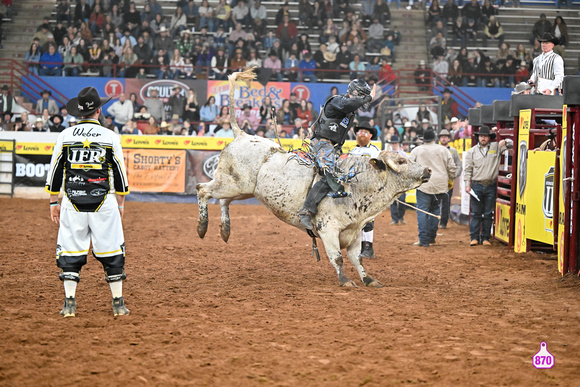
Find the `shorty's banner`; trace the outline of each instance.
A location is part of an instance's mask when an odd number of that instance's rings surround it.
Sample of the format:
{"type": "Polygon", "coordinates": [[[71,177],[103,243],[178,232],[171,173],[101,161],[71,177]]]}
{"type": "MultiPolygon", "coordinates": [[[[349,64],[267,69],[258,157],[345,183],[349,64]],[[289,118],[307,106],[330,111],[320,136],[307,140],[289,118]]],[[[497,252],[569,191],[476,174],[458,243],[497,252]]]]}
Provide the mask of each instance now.
{"type": "Polygon", "coordinates": [[[25,155],[15,154],[14,180],[15,186],[38,187],[43,187],[45,186],[47,174],[50,167],[51,155],[39,155],[27,154],[25,155]]]}
{"type": "Polygon", "coordinates": [[[510,206],[505,204],[496,202],[495,218],[494,231],[495,229],[494,237],[506,243],[509,243],[510,219],[510,206]]]}
{"type": "Polygon", "coordinates": [[[124,151],[125,159],[129,184],[131,190],[136,192],[185,193],[185,180],[186,162],[184,150],[177,150],[129,149],[124,151]]]}
{"type": "Polygon", "coordinates": [[[518,149],[518,159],[517,172],[516,210],[515,213],[515,236],[514,251],[518,253],[527,252],[526,226],[525,222],[526,208],[526,198],[528,171],[527,160],[528,162],[529,137],[531,114],[531,110],[520,110],[519,126],[518,149]]]}
{"type": "Polygon", "coordinates": [[[548,244],[552,246],[554,242],[553,229],[554,231],[553,218],[554,198],[553,194],[554,188],[555,152],[547,151],[539,152],[530,152],[528,156],[528,170],[534,173],[528,173],[525,223],[526,227],[526,238],[548,244]]]}

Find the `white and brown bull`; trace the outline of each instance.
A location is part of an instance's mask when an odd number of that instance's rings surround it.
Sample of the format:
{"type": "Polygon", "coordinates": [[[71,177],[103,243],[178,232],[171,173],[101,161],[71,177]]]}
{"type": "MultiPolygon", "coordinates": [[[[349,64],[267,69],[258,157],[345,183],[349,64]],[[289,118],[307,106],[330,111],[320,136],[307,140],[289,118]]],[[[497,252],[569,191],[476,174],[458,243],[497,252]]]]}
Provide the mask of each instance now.
{"type": "MultiPolygon", "coordinates": [[[[199,211],[198,235],[203,238],[207,232],[208,222],[207,202],[211,198],[219,199],[221,208],[221,236],[226,243],[230,234],[229,206],[231,201],[255,197],[280,219],[293,226],[304,230],[297,215],[316,176],[314,169],[303,165],[291,159],[292,155],[272,140],[247,134],[240,129],[235,120],[234,93],[237,79],[248,80],[254,77],[252,71],[230,74],[230,116],[235,139],[223,149],[212,182],[197,184],[199,211]]],[[[360,232],[364,225],[386,209],[401,193],[417,187],[428,180],[431,171],[393,152],[382,151],[378,157],[372,159],[349,156],[344,162],[343,169],[348,170],[349,166],[355,165],[359,172],[353,182],[344,186],[350,196],[342,198],[326,198],[320,203],[317,214],[313,218],[314,232],[322,241],[329,259],[337,272],[340,286],[357,286],[344,273],[341,249],[346,249],[350,261],[366,286],[381,287],[381,283],[367,274],[359,256],[361,248],[360,232]]]]}

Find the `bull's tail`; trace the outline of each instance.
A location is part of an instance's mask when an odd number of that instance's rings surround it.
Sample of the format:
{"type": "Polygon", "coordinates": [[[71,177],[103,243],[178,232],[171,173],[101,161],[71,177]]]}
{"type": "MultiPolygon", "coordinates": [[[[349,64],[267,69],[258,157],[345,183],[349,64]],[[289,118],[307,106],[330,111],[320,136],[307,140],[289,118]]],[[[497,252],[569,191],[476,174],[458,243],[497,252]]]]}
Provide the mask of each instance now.
{"type": "Polygon", "coordinates": [[[253,67],[241,72],[235,72],[229,75],[230,93],[229,91],[230,109],[230,120],[232,128],[234,133],[234,137],[238,137],[240,134],[244,133],[239,127],[236,120],[235,115],[235,100],[234,98],[236,85],[236,81],[240,80],[244,82],[249,86],[249,84],[252,80],[256,79],[256,75],[254,70],[257,67],[253,67]]]}

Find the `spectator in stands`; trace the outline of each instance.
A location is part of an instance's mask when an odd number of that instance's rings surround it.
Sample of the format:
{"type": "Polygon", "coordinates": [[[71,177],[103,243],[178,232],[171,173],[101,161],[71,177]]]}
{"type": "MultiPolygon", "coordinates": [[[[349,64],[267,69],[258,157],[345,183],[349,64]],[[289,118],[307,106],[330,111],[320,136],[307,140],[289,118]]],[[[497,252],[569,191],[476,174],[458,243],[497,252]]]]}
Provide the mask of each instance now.
{"type": "Polygon", "coordinates": [[[504,33],[503,28],[494,15],[490,15],[489,21],[486,25],[484,29],[483,42],[484,47],[487,47],[487,41],[490,39],[498,42],[500,46],[504,40],[504,33]]]}
{"type": "Polygon", "coordinates": [[[492,16],[498,15],[496,7],[492,4],[490,0],[484,0],[483,4],[481,7],[481,24],[486,25],[488,24],[492,16]]]}
{"type": "Polygon", "coordinates": [[[290,48],[292,44],[296,41],[296,39],[298,32],[296,25],[291,21],[288,15],[285,15],[282,22],[278,26],[276,30],[276,35],[280,42],[282,47],[286,49],[290,48]]]}
{"type": "Polygon", "coordinates": [[[308,26],[311,30],[317,29],[322,30],[325,25],[326,13],[324,9],[318,1],[315,1],[311,11],[306,22],[308,26]]]}
{"type": "Polygon", "coordinates": [[[468,56],[466,61],[462,63],[463,70],[465,75],[465,82],[467,82],[467,86],[473,87],[477,86],[478,78],[476,74],[480,73],[479,72],[479,64],[476,63],[476,54],[472,52],[468,56]]]}
{"type": "Polygon", "coordinates": [[[132,0],[129,4],[129,7],[128,11],[123,12],[123,22],[124,26],[130,30],[132,34],[136,35],[136,30],[141,24],[141,14],[137,11],[135,3],[132,0]]]}
{"type": "Polygon", "coordinates": [[[440,78],[446,79],[449,71],[449,65],[447,61],[445,61],[443,55],[439,55],[441,56],[437,56],[431,66],[433,72],[437,74],[440,78]]]}
{"type": "Polygon", "coordinates": [[[130,119],[132,119],[134,112],[133,105],[130,100],[127,100],[125,94],[121,93],[116,101],[107,109],[107,113],[113,116],[115,125],[120,132],[130,119]]]}
{"type": "Polygon", "coordinates": [[[496,66],[492,63],[491,58],[486,56],[483,60],[483,64],[480,67],[479,71],[480,75],[478,87],[499,87],[499,81],[496,76],[498,73],[496,66]]]}
{"type": "Polygon", "coordinates": [[[149,4],[147,4],[149,3],[145,4],[143,10],[140,14],[142,24],[144,20],[145,21],[151,22],[155,19],[155,15],[151,10],[151,8],[149,4]]]}
{"type": "Polygon", "coordinates": [[[165,26],[161,26],[159,35],[155,37],[154,42],[154,55],[157,55],[159,50],[161,49],[165,52],[169,53],[173,51],[174,44],[172,39],[169,35],[169,32],[165,26]]]}
{"type": "Polygon", "coordinates": [[[214,10],[209,4],[207,0],[203,0],[201,5],[198,9],[199,17],[199,21],[198,28],[200,29],[206,27],[210,31],[214,32],[216,28],[215,23],[214,14],[214,10]]]}
{"type": "Polygon", "coordinates": [[[516,48],[516,49],[514,53],[514,57],[519,61],[524,61],[528,62],[531,61],[531,57],[529,51],[525,48],[523,43],[519,43],[516,48]]]}
{"type": "Polygon", "coordinates": [[[231,59],[229,65],[231,71],[235,72],[243,70],[246,66],[246,60],[243,56],[243,52],[242,49],[236,49],[234,55],[231,59]]]}
{"type": "Polygon", "coordinates": [[[263,23],[265,23],[267,18],[267,11],[266,7],[262,4],[260,0],[255,0],[252,5],[252,2],[250,2],[251,6],[249,11],[251,20],[256,21],[256,19],[260,19],[263,23]]]}
{"type": "Polygon", "coordinates": [[[152,35],[153,37],[157,37],[161,32],[161,27],[164,26],[166,27],[164,21],[163,16],[159,14],[160,15],[156,15],[154,20],[150,23],[150,27],[153,33],[152,35]]]}
{"type": "Polygon", "coordinates": [[[29,49],[26,54],[26,58],[25,59],[27,67],[30,72],[35,75],[39,75],[39,65],[41,57],[41,53],[38,47],[38,43],[32,43],[29,49]]]}
{"type": "Polygon", "coordinates": [[[470,44],[474,46],[477,46],[477,38],[478,28],[475,19],[469,19],[467,20],[467,24],[465,29],[466,35],[466,44],[470,44]]]}
{"type": "Polygon", "coordinates": [[[216,100],[213,95],[208,98],[206,102],[203,106],[200,111],[200,120],[206,122],[214,122],[219,112],[219,108],[216,104],[216,100]]]}
{"type": "MultiPolygon", "coordinates": [[[[179,84],[175,84],[172,89],[172,93],[168,100],[167,104],[170,108],[169,110],[173,116],[177,114],[178,118],[183,117],[185,110],[186,100],[184,96],[183,97],[183,92],[182,88],[179,84]]],[[[215,97],[214,100],[215,102],[215,97]]]]}
{"type": "Polygon", "coordinates": [[[64,66],[63,71],[65,76],[78,76],[82,70],[82,65],[84,61],[83,57],[77,52],[77,48],[74,46],[72,46],[70,52],[64,56],[64,66]]]}
{"type": "Polygon", "coordinates": [[[561,16],[557,16],[555,19],[553,27],[551,31],[556,38],[560,40],[559,41],[560,46],[566,46],[569,42],[569,38],[567,28],[567,26],[564,20],[561,16]]]}
{"type": "Polygon", "coordinates": [[[296,110],[296,118],[301,120],[301,126],[306,129],[312,124],[313,120],[313,118],[312,113],[308,107],[306,99],[302,99],[299,106],[296,110]]]}
{"type": "Polygon", "coordinates": [[[546,95],[555,95],[557,90],[561,89],[564,76],[564,63],[562,57],[553,51],[554,45],[559,42],[551,33],[547,32],[540,38],[536,40],[541,41],[542,54],[533,60],[533,70],[529,80],[531,84],[535,85],[536,93],[546,95]]]}
{"type": "Polygon", "coordinates": [[[228,71],[227,67],[229,64],[228,56],[225,52],[224,47],[221,45],[217,47],[217,51],[216,55],[212,57],[211,62],[211,69],[214,79],[219,80],[226,80],[228,71]]]}
{"type": "MultiPolygon", "coordinates": [[[[299,68],[301,72],[301,81],[306,82],[314,82],[314,83],[318,81],[315,75],[316,63],[312,58],[312,54],[309,52],[305,52],[303,58],[299,65],[299,68]]],[[[364,65],[363,68],[364,71],[364,65]]]]}
{"type": "Polygon", "coordinates": [[[455,22],[459,16],[459,10],[457,4],[455,4],[455,0],[447,0],[446,4],[443,7],[441,14],[441,18],[444,23],[444,24],[451,23],[455,23],[455,22]]]}
{"type": "Polygon", "coordinates": [[[467,43],[467,26],[462,17],[458,17],[453,23],[452,28],[452,36],[453,34],[452,45],[457,46],[465,47],[467,43]]]}
{"type": "Polygon", "coordinates": [[[290,16],[289,9],[289,4],[287,0],[278,11],[276,15],[274,24],[277,25],[281,24],[283,21],[284,16],[290,16]]]}
{"type": "Polygon", "coordinates": [[[93,35],[97,35],[101,30],[103,27],[105,20],[103,13],[101,11],[101,7],[97,4],[96,4],[90,16],[89,21],[89,27],[93,35]]]}
{"type": "Polygon", "coordinates": [[[37,31],[33,36],[33,41],[38,40],[38,44],[40,48],[41,47],[48,41],[48,36],[49,34],[53,35],[52,34],[49,30],[49,26],[46,24],[42,24],[41,27],[40,31],[37,31]]]}
{"type": "Polygon", "coordinates": [[[499,78],[500,87],[513,87],[515,80],[516,66],[514,62],[514,58],[512,56],[508,56],[505,60],[499,60],[495,63],[499,74],[506,75],[499,78]]]}
{"type": "Polygon", "coordinates": [[[56,101],[51,96],[51,92],[48,90],[43,90],[41,93],[41,99],[37,100],[35,110],[36,114],[42,114],[45,109],[47,109],[49,115],[57,114],[59,110],[56,101]]]}
{"type": "Polygon", "coordinates": [[[519,68],[517,69],[515,77],[515,81],[516,83],[520,83],[528,80],[529,78],[528,64],[524,61],[519,62],[519,68]]]}
{"type": "Polygon", "coordinates": [[[290,101],[286,99],[284,99],[282,103],[282,105],[280,109],[278,109],[277,116],[277,121],[279,125],[292,125],[295,119],[295,115],[291,108],[290,107],[290,101]]]}
{"type": "Polygon", "coordinates": [[[278,82],[282,82],[282,72],[281,74],[282,65],[281,61],[275,51],[271,50],[268,57],[264,60],[263,69],[271,69],[272,74],[270,79],[274,79],[278,81],[278,82]]]}
{"type": "Polygon", "coordinates": [[[383,58],[382,60],[382,64],[381,69],[379,73],[379,82],[392,83],[394,83],[396,79],[396,75],[387,59],[383,58]]]}
{"type": "Polygon", "coordinates": [[[383,24],[383,25],[389,21],[390,21],[391,17],[389,6],[384,0],[376,0],[373,10],[372,17],[374,18],[378,18],[381,24],[383,24]]]}
{"type": "Polygon", "coordinates": [[[450,95],[454,93],[448,88],[443,89],[443,98],[441,102],[441,113],[442,115],[441,120],[447,120],[445,119],[451,120],[451,118],[458,116],[458,104],[450,95]]]}
{"type": "Polygon", "coordinates": [[[322,43],[326,43],[328,42],[330,37],[333,36],[337,36],[339,31],[338,27],[335,25],[332,18],[328,18],[320,36],[320,42],[322,43]]]}
{"type": "Polygon", "coordinates": [[[469,20],[473,20],[476,28],[477,28],[481,22],[482,13],[481,12],[481,8],[477,0],[470,0],[472,1],[464,5],[461,11],[462,18],[469,20]]]}
{"type": "Polygon", "coordinates": [[[87,1],[85,0],[79,0],[76,5],[75,7],[74,22],[75,25],[80,25],[82,21],[83,22],[88,21],[90,18],[91,12],[91,8],[87,1]]]}
{"type": "Polygon", "coordinates": [[[430,71],[425,67],[426,64],[424,60],[420,60],[416,70],[415,69],[414,76],[415,82],[418,87],[420,91],[428,91],[431,79],[430,75],[430,71]]]}
{"type": "Polygon", "coordinates": [[[110,20],[111,24],[115,27],[120,27],[123,23],[123,16],[121,12],[120,12],[117,4],[113,4],[111,8],[110,15],[110,20]]]}
{"type": "Polygon", "coordinates": [[[505,42],[503,42],[498,45],[498,49],[496,57],[496,60],[502,59],[504,60],[510,57],[514,58],[515,56],[514,52],[511,51],[509,43],[505,42]]]}
{"type": "Polygon", "coordinates": [[[154,116],[150,116],[147,122],[147,124],[143,129],[143,134],[146,135],[156,135],[159,133],[160,129],[157,121],[154,116]]]}
{"type": "Polygon", "coordinates": [[[60,1],[56,8],[56,20],[57,22],[62,21],[62,22],[66,21],[67,25],[71,23],[71,11],[70,6],[68,0],[60,0],[60,1]]]}
{"type": "Polygon", "coordinates": [[[436,36],[431,39],[429,46],[431,55],[435,58],[442,56],[444,56],[446,51],[446,41],[441,32],[439,32],[436,36]]]}
{"type": "Polygon", "coordinates": [[[155,15],[159,14],[162,15],[163,13],[163,9],[161,5],[156,1],[158,0],[148,0],[148,4],[154,16],[155,15]]]}
{"type": "Polygon", "coordinates": [[[126,45],[128,46],[124,48],[122,56],[120,57],[119,66],[120,70],[119,77],[134,78],[138,71],[139,59],[130,46],[131,45],[126,45]]]}
{"type": "Polygon", "coordinates": [[[379,51],[383,46],[384,38],[384,26],[379,21],[378,17],[373,17],[373,23],[369,27],[369,32],[368,36],[367,49],[371,52],[375,53],[379,51]]]}
{"type": "Polygon", "coordinates": [[[252,25],[252,19],[250,15],[250,10],[246,4],[245,0],[238,0],[235,5],[232,9],[232,17],[234,22],[242,24],[246,28],[252,25]]]}
{"type": "Polygon", "coordinates": [[[170,25],[169,29],[172,36],[175,37],[179,36],[183,30],[187,29],[187,18],[183,11],[181,7],[177,7],[174,13],[171,18],[170,25]]]}
{"type": "Polygon", "coordinates": [[[63,38],[67,35],[67,31],[64,27],[62,21],[58,21],[60,22],[57,22],[57,26],[53,29],[52,33],[54,38],[55,43],[56,43],[58,47],[63,42],[63,38]]]}
{"type": "Polygon", "coordinates": [[[134,54],[135,53],[139,59],[139,63],[142,64],[149,64],[151,63],[152,55],[152,51],[149,46],[145,44],[144,39],[142,35],[141,34],[138,38],[137,43],[138,44],[133,47],[134,54]]]}
{"type": "Polygon", "coordinates": [[[56,50],[56,45],[50,45],[48,51],[44,53],[41,57],[40,62],[40,67],[39,74],[43,76],[60,76],[63,60],[62,56],[56,50]]]}
{"type": "Polygon", "coordinates": [[[216,22],[217,26],[222,26],[225,30],[229,30],[230,27],[233,26],[232,17],[231,7],[227,4],[225,0],[220,0],[218,4],[215,9],[215,14],[216,22]]]}
{"type": "Polygon", "coordinates": [[[153,117],[158,121],[163,120],[164,116],[164,108],[163,101],[158,98],[158,89],[152,87],[149,92],[151,96],[144,101],[144,105],[147,109],[147,110],[151,115],[153,117]]]}
{"type": "Polygon", "coordinates": [[[199,9],[197,5],[196,6],[194,0],[187,0],[187,4],[183,5],[182,9],[184,14],[186,15],[187,23],[196,26],[199,20],[200,15],[199,14],[199,9]]]}
{"type": "Polygon", "coordinates": [[[171,72],[172,76],[172,79],[178,78],[182,75],[185,64],[184,58],[181,55],[179,49],[174,49],[173,54],[169,63],[169,68],[171,72]]]}
{"type": "Polygon", "coordinates": [[[428,9],[428,16],[426,20],[426,25],[430,28],[436,24],[440,19],[441,21],[441,11],[438,0],[433,0],[431,4],[428,9]]]}
{"type": "Polygon", "coordinates": [[[364,78],[365,74],[365,65],[361,62],[359,54],[355,54],[352,61],[350,62],[349,67],[351,71],[350,74],[350,79],[352,80],[360,78],[364,78]]]}
{"type": "Polygon", "coordinates": [[[451,84],[451,85],[460,86],[466,86],[465,81],[465,79],[463,75],[463,69],[461,64],[459,60],[455,59],[450,67],[449,71],[448,80],[451,84]]]}
{"type": "Polygon", "coordinates": [[[438,20],[435,24],[431,30],[431,38],[436,37],[438,33],[442,33],[443,38],[447,39],[448,37],[447,24],[444,24],[442,20],[438,20]]]}
{"type": "Polygon", "coordinates": [[[353,60],[353,54],[348,50],[348,46],[345,42],[341,45],[340,52],[336,56],[336,62],[338,70],[344,71],[337,75],[340,77],[347,74],[346,71],[350,70],[350,64],[353,60]]]}
{"type": "Polygon", "coordinates": [[[262,60],[259,56],[257,50],[253,49],[250,49],[249,57],[246,62],[246,66],[249,67],[257,67],[259,72],[260,67],[261,69],[262,67],[263,62],[262,60]]]}
{"type": "Polygon", "coordinates": [[[274,114],[275,114],[275,107],[274,107],[270,96],[266,95],[263,99],[261,104],[259,113],[260,115],[260,123],[266,123],[267,120],[272,119],[274,114]]]}
{"type": "Polygon", "coordinates": [[[545,14],[543,13],[541,14],[540,15],[540,20],[537,21],[534,25],[532,31],[532,37],[530,41],[533,45],[535,39],[539,41],[546,32],[550,32],[554,29],[553,28],[551,24],[547,19],[545,14]]]}
{"type": "Polygon", "coordinates": [[[312,54],[312,50],[310,42],[308,40],[308,35],[306,34],[301,34],[299,40],[298,38],[297,46],[298,52],[302,53],[305,51],[311,52],[312,54]]]}
{"type": "Polygon", "coordinates": [[[137,40],[131,34],[131,33],[130,29],[126,28],[123,32],[124,32],[124,34],[121,38],[120,42],[123,47],[125,47],[127,41],[130,42],[130,46],[133,47],[137,44],[137,40]]]}

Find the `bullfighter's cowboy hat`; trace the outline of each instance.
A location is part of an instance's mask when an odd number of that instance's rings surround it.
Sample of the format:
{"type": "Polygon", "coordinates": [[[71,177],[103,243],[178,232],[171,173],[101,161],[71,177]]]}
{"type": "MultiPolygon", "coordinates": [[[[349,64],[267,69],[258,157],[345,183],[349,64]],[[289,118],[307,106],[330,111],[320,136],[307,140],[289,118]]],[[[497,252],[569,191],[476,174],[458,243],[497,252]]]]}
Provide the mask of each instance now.
{"type": "Polygon", "coordinates": [[[368,121],[362,121],[361,123],[356,126],[355,126],[354,130],[355,134],[360,130],[363,129],[369,131],[371,134],[371,139],[375,139],[377,135],[377,131],[376,128],[372,127],[368,121]]]}
{"type": "Polygon", "coordinates": [[[555,37],[549,32],[544,32],[542,36],[539,38],[536,39],[540,42],[550,42],[554,44],[555,45],[559,44],[559,39],[555,37]]]}
{"type": "Polygon", "coordinates": [[[490,140],[494,140],[496,137],[496,133],[492,132],[488,126],[482,126],[479,131],[474,133],[475,136],[485,135],[490,137],[490,140]]]}
{"type": "Polygon", "coordinates": [[[107,103],[112,97],[100,97],[97,91],[94,87],[85,87],[79,92],[78,96],[74,98],[69,101],[66,106],[68,111],[72,116],[83,117],[90,115],[96,111],[99,108],[107,103]]]}

